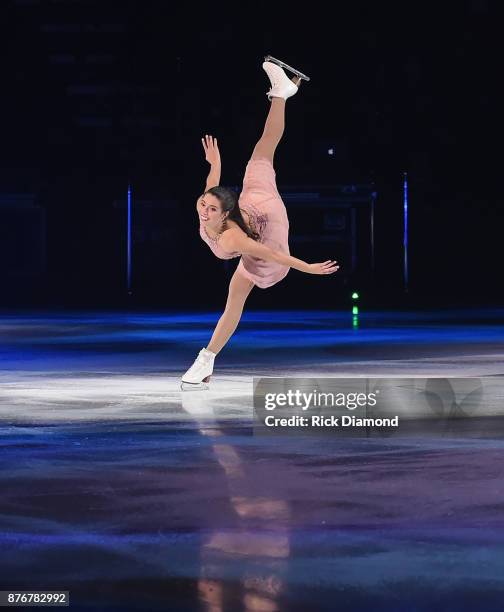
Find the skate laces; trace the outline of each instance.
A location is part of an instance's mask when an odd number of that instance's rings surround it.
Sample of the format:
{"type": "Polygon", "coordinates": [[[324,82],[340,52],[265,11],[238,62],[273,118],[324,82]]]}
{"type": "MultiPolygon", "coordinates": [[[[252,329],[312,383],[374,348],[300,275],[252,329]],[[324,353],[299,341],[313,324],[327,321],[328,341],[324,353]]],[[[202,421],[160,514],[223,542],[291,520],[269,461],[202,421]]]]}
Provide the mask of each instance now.
{"type": "Polygon", "coordinates": [[[206,366],[213,361],[214,357],[210,352],[204,349],[202,349],[199,353],[197,358],[194,364],[194,368],[200,368],[206,366]]]}

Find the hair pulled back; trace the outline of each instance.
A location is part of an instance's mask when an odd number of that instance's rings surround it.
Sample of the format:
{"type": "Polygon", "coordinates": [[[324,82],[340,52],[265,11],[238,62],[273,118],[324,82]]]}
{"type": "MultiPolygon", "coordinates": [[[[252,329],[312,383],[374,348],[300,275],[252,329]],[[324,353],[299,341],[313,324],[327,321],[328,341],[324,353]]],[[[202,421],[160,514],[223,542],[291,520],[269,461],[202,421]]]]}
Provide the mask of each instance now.
{"type": "Polygon", "coordinates": [[[221,186],[215,186],[205,192],[214,196],[219,200],[223,212],[228,214],[227,218],[235,222],[246,235],[256,241],[259,239],[258,233],[249,228],[245,222],[238,204],[238,197],[235,191],[229,188],[221,186]]]}

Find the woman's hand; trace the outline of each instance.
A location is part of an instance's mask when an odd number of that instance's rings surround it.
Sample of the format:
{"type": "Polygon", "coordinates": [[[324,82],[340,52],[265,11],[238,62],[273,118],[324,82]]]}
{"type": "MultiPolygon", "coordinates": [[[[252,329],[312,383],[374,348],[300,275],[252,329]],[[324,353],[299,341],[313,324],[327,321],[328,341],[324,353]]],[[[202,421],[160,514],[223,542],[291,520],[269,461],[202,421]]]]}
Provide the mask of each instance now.
{"type": "Polygon", "coordinates": [[[328,260],[326,262],[320,263],[306,264],[307,268],[304,272],[311,274],[316,274],[320,275],[325,274],[332,274],[338,271],[339,267],[336,261],[328,260]]]}
{"type": "Polygon", "coordinates": [[[205,138],[202,138],[202,144],[204,149],[206,161],[212,165],[220,165],[221,162],[219,149],[218,148],[217,139],[212,137],[211,135],[205,135],[205,138]]]}

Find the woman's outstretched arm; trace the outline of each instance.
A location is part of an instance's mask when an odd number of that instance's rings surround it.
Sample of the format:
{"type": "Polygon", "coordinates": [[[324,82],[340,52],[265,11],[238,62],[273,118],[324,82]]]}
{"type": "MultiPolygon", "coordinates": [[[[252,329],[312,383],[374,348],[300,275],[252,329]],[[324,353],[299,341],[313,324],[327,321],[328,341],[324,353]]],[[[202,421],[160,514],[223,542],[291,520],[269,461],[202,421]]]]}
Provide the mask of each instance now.
{"type": "Polygon", "coordinates": [[[324,262],[311,264],[299,259],[268,247],[253,240],[246,236],[244,232],[238,229],[230,229],[222,234],[220,240],[220,244],[226,251],[239,253],[253,256],[263,260],[275,262],[298,270],[305,273],[314,274],[331,274],[337,271],[339,267],[335,261],[329,260],[324,262]]]}
{"type": "Polygon", "coordinates": [[[218,148],[217,139],[212,137],[211,135],[206,135],[202,140],[202,144],[204,149],[206,161],[210,164],[210,171],[206,183],[205,192],[211,188],[219,185],[221,173],[221,162],[220,153],[218,148]]]}

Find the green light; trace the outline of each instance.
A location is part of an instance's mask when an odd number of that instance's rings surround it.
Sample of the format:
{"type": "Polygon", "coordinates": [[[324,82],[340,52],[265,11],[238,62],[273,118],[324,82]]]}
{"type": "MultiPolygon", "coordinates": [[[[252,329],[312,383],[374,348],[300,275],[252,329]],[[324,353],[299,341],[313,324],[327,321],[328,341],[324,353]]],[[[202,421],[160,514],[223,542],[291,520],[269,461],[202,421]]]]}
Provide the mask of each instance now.
{"type": "Polygon", "coordinates": [[[356,314],[355,316],[354,314],[352,322],[353,324],[353,328],[354,330],[359,328],[359,318],[356,314]]]}
{"type": "Polygon", "coordinates": [[[351,296],[352,299],[355,300],[359,299],[359,294],[357,292],[353,292],[351,296]]]}
{"type": "Polygon", "coordinates": [[[353,306],[352,309],[352,313],[353,315],[357,315],[359,314],[359,310],[358,306],[353,306]]]}

